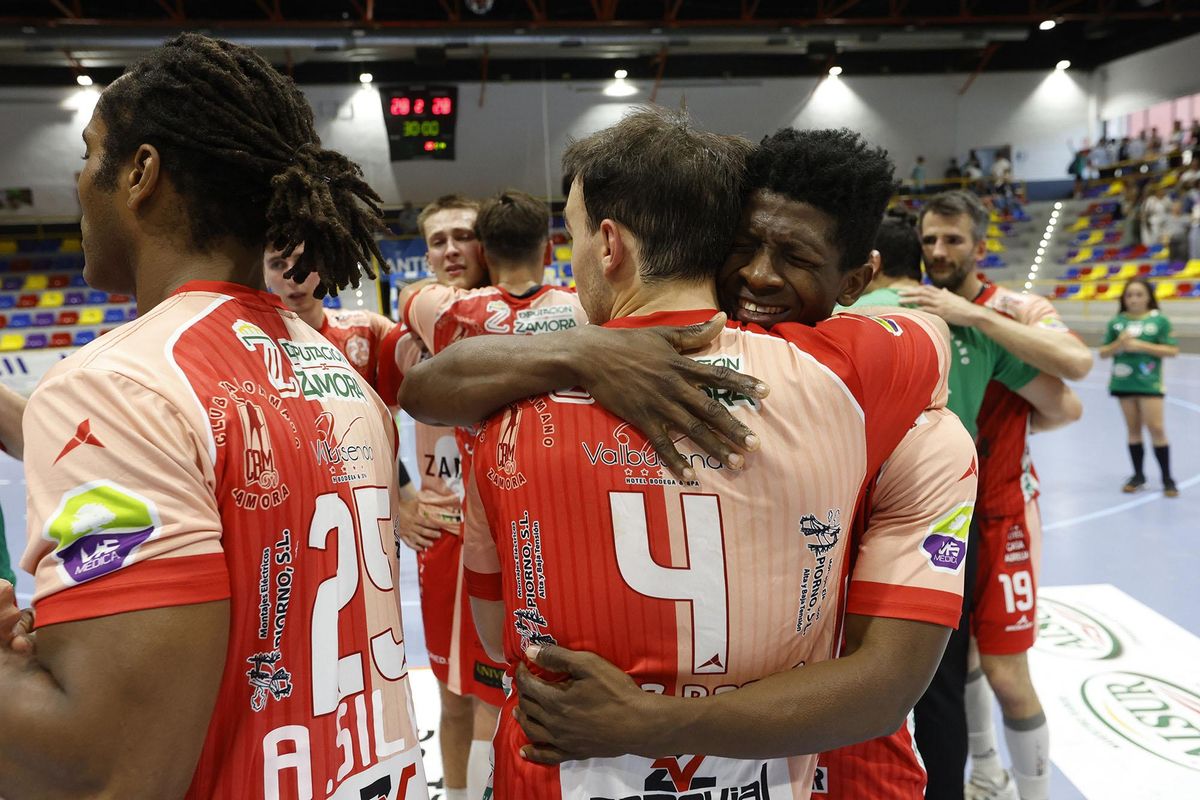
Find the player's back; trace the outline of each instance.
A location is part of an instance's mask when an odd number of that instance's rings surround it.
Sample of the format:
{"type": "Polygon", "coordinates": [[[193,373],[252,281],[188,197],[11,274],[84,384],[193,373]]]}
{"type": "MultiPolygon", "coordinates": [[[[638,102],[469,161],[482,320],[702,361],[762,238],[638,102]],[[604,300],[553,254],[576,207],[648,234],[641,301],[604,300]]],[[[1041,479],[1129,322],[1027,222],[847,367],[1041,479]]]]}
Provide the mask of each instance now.
{"type": "Polygon", "coordinates": [[[414,294],[407,302],[403,315],[405,323],[435,355],[459,339],[482,335],[528,335],[566,330],[587,323],[576,293],[571,290],[547,285],[538,286],[523,295],[516,295],[496,285],[469,290],[440,285],[429,285],[414,294]]]}
{"type": "MultiPolygon", "coordinates": [[[[1022,513],[1027,503],[1039,496],[1039,483],[1028,448],[1029,417],[1033,407],[1026,400],[994,380],[988,385],[980,412],[977,438],[980,458],[980,479],[978,513],[982,517],[1008,516],[1022,513]]],[[[1070,335],[1070,331],[1047,299],[1037,295],[1025,295],[1000,286],[989,285],[976,301],[1023,324],[1070,335]]]]}
{"type": "Polygon", "coordinates": [[[382,343],[396,323],[380,314],[363,310],[337,310],[325,309],[325,319],[320,329],[321,334],[336,345],[355,369],[366,379],[367,383],[378,391],[378,362],[382,343]]]}
{"type": "Polygon", "coordinates": [[[228,598],[230,623],[224,672],[189,798],[284,798],[385,796],[426,797],[409,695],[398,603],[393,540],[395,431],[386,409],[339,350],[268,295],[228,284],[190,284],[150,312],[64,361],[44,380],[45,413],[62,415],[72,428],[87,413],[92,439],[62,453],[52,472],[41,463],[31,466],[39,481],[31,487],[31,524],[37,538],[27,558],[37,565],[39,622],[46,623],[228,598]]]}
{"type": "MultiPolygon", "coordinates": [[[[788,338],[729,327],[697,358],[758,376],[771,386],[771,396],[761,404],[739,395],[718,397],[766,443],[736,472],[699,453],[688,455],[697,481],[685,486],[663,468],[643,435],[599,408],[584,393],[568,392],[528,399],[491,418],[477,436],[471,501],[486,506],[486,525],[469,505],[467,563],[473,594],[506,602],[505,650],[513,664],[531,643],[550,642],[599,653],[631,675],[644,689],[692,698],[732,690],[767,675],[830,657],[841,612],[842,588],[851,549],[849,526],[866,476],[873,473],[934,396],[939,357],[923,324],[901,314],[901,323],[849,315],[827,326],[834,334],[801,326],[782,326],[788,338]]],[[[634,757],[564,764],[558,771],[531,767],[514,755],[526,739],[508,714],[502,714],[497,738],[496,797],[507,798],[674,797],[690,789],[738,789],[738,796],[807,797],[814,763],[812,758],[752,762],[713,758],[650,761],[634,757]]],[[[711,311],[618,320],[616,325],[689,324],[710,318],[711,311]]],[[[930,569],[927,583],[935,592],[946,578],[930,569]]]]}

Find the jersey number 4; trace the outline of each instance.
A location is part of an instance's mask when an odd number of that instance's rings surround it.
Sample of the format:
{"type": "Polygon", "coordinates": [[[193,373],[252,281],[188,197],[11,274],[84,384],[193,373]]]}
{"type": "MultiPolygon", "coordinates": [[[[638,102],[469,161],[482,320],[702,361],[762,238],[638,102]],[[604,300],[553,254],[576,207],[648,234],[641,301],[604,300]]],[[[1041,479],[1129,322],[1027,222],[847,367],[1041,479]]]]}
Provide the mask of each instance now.
{"type": "Polygon", "coordinates": [[[656,562],[651,555],[644,496],[639,492],[609,492],[617,563],[623,579],[635,592],[654,598],[689,602],[691,607],[693,674],[723,674],[727,672],[729,622],[723,532],[719,500],[716,495],[684,494],[680,496],[686,557],[686,567],[666,567],[656,562]]]}

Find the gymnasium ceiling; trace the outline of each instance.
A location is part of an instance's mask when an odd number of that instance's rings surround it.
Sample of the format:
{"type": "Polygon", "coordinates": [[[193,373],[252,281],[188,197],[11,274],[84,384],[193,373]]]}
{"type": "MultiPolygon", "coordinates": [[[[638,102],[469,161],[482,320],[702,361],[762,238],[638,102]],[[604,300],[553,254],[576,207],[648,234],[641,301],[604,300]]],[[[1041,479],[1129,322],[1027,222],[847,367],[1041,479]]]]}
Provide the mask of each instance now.
{"type": "Polygon", "coordinates": [[[1200,0],[321,0],[0,0],[0,85],[64,85],[84,71],[100,83],[113,79],[124,65],[178,31],[195,30],[253,45],[302,83],[354,82],[363,70],[386,82],[563,79],[605,79],[622,67],[635,79],[816,75],[836,63],[849,75],[1050,69],[1060,59],[1070,59],[1076,69],[1089,69],[1122,56],[1200,32],[1200,0]],[[1044,19],[1057,22],[1053,30],[1039,30],[1044,19]]]}

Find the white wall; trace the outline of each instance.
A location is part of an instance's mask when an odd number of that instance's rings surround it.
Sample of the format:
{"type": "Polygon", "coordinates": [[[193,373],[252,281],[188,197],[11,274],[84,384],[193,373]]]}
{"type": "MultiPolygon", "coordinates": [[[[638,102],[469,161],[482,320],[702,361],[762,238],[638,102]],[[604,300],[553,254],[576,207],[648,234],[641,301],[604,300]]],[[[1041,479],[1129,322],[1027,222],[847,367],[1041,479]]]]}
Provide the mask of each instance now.
{"type": "Polygon", "coordinates": [[[1099,118],[1108,120],[1147,108],[1157,103],[1200,91],[1200,33],[1168,44],[1111,62],[1097,70],[1096,92],[1099,118]]]}
{"type": "MultiPolygon", "coordinates": [[[[963,157],[970,148],[1012,144],[1017,177],[1028,179],[1063,178],[1069,155],[1065,142],[1087,136],[1089,94],[1084,76],[1067,73],[985,73],[960,97],[966,75],[840,77],[818,82],[815,78],[665,82],[656,100],[672,108],[684,102],[701,126],[758,139],[782,126],[853,128],[890,151],[900,176],[906,178],[918,153],[926,157],[929,177],[940,174],[950,156],[963,157]]],[[[536,194],[558,196],[560,189],[559,157],[569,137],[585,135],[617,120],[629,106],[648,100],[648,84],[634,97],[617,100],[603,96],[598,83],[488,83],[483,107],[478,106],[480,84],[460,84],[456,162],[390,162],[377,93],[354,86],[306,87],[325,146],[345,151],[363,165],[367,177],[390,205],[405,200],[421,202],[452,190],[482,195],[510,185],[536,194]]],[[[27,186],[34,188],[35,208],[23,213],[77,215],[73,184],[82,151],[79,135],[91,106],[78,111],[78,90],[0,89],[0,187],[27,186]]]]}

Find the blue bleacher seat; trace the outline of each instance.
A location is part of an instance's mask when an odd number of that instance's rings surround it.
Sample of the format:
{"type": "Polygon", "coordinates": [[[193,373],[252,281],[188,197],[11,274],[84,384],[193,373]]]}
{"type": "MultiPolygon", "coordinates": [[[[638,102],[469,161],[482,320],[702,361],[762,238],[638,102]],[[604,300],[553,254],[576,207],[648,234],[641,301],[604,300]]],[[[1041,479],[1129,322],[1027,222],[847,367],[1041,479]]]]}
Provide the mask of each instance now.
{"type": "Polygon", "coordinates": [[[1072,280],[1078,278],[1080,271],[1079,267],[1071,267],[1062,275],[1062,279],[1068,280],[1072,280]]]}
{"type": "Polygon", "coordinates": [[[82,273],[80,273],[72,276],[69,285],[73,288],[86,288],[87,286],[86,282],[82,273]]]}
{"type": "Polygon", "coordinates": [[[33,327],[46,327],[55,325],[56,316],[55,312],[39,312],[34,315],[33,327]]]}
{"type": "Polygon", "coordinates": [[[5,276],[0,282],[0,290],[5,291],[18,291],[22,289],[24,285],[24,277],[19,276],[5,276]]]}
{"type": "Polygon", "coordinates": [[[96,290],[87,291],[86,302],[89,305],[98,305],[106,303],[108,300],[108,296],[106,292],[96,290]]]}
{"type": "Polygon", "coordinates": [[[22,312],[23,313],[15,313],[10,317],[9,324],[9,328],[23,328],[30,327],[32,323],[32,318],[31,314],[22,312]]]}
{"type": "Polygon", "coordinates": [[[15,307],[15,298],[11,295],[0,295],[0,309],[7,309],[15,307]]]}
{"type": "Polygon", "coordinates": [[[65,300],[64,304],[68,306],[85,304],[86,296],[84,292],[67,292],[65,295],[65,300]]]}
{"type": "Polygon", "coordinates": [[[96,334],[95,331],[88,330],[84,331],[80,331],[75,334],[73,342],[75,346],[81,346],[90,342],[96,338],[96,334]]]}
{"type": "Polygon", "coordinates": [[[35,334],[29,334],[25,340],[25,349],[36,349],[45,348],[48,343],[48,338],[46,334],[39,333],[35,334]]]}
{"type": "Polygon", "coordinates": [[[1079,293],[1081,289],[1082,285],[1077,283],[1070,286],[1067,291],[1066,296],[1069,297],[1079,293]]]}
{"type": "Polygon", "coordinates": [[[111,308],[105,310],[104,316],[103,320],[105,324],[119,324],[125,322],[125,313],[123,309],[117,308],[111,308]]]}
{"type": "Polygon", "coordinates": [[[340,298],[328,295],[323,300],[323,306],[326,308],[335,309],[339,309],[342,307],[340,298]]]}
{"type": "Polygon", "coordinates": [[[1149,277],[1156,278],[1167,277],[1174,274],[1175,271],[1172,265],[1168,264],[1158,264],[1154,266],[1149,274],[1149,277]]]}

